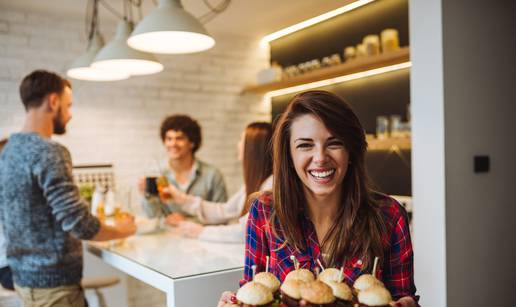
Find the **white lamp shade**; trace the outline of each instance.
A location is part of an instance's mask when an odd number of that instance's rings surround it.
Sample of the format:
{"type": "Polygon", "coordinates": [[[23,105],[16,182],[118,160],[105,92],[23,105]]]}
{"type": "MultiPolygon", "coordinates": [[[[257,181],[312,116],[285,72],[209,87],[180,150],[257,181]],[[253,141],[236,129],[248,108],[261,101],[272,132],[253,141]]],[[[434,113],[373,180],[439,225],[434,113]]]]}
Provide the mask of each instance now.
{"type": "Polygon", "coordinates": [[[193,16],[184,10],[178,0],[160,0],[159,6],[155,9],[138,24],[127,41],[128,45],[135,49],[148,52],[164,54],[174,54],[191,53],[203,51],[212,48],[216,41],[210,36],[202,24],[193,16]]]}
{"type": "Polygon", "coordinates": [[[93,38],[87,52],[75,60],[67,71],[67,76],[74,79],[90,81],[114,81],[127,79],[131,76],[126,73],[114,71],[106,71],[98,69],[93,68],[90,66],[98,52],[102,48],[103,44],[103,40],[100,34],[96,33],[93,38]]]}
{"type": "Polygon", "coordinates": [[[157,73],[163,70],[163,66],[152,54],[143,52],[130,48],[127,44],[127,39],[129,36],[132,29],[130,25],[127,21],[121,21],[118,26],[115,38],[99,51],[92,65],[93,68],[102,70],[126,73],[132,75],[144,75],[157,73]]]}

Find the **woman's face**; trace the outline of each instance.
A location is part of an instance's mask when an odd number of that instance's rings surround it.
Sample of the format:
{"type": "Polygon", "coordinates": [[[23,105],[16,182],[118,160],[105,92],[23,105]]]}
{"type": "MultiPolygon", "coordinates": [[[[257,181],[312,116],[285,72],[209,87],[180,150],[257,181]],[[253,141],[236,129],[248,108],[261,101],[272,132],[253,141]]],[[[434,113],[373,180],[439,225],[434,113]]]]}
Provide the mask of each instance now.
{"type": "Polygon", "coordinates": [[[243,161],[244,148],[245,142],[245,131],[241,133],[240,139],[237,145],[237,155],[238,161],[243,161]]]}
{"type": "Polygon", "coordinates": [[[300,116],[293,120],[291,127],[290,150],[295,169],[298,176],[304,185],[305,193],[309,193],[316,197],[328,196],[334,193],[340,193],[342,184],[348,168],[349,154],[342,141],[334,137],[320,120],[312,115],[309,114],[300,116]]]}

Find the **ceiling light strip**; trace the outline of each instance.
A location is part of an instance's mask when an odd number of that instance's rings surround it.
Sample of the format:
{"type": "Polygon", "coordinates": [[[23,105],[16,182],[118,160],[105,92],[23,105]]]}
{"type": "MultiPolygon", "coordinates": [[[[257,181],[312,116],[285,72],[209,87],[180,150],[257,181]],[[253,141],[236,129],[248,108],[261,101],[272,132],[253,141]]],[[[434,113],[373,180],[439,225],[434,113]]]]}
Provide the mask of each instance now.
{"type": "Polygon", "coordinates": [[[358,0],[342,7],[336,9],[296,24],[270,34],[262,38],[262,43],[268,43],[279,38],[300,30],[321,22],[327,20],[336,16],[350,11],[357,8],[365,5],[376,0],[358,0]]]}
{"type": "Polygon", "coordinates": [[[351,74],[328,79],[313,82],[291,87],[281,89],[268,92],[265,95],[267,100],[274,97],[297,92],[310,89],[317,88],[334,84],[372,76],[385,73],[403,69],[410,68],[411,66],[411,61],[402,63],[378,68],[351,74]]]}

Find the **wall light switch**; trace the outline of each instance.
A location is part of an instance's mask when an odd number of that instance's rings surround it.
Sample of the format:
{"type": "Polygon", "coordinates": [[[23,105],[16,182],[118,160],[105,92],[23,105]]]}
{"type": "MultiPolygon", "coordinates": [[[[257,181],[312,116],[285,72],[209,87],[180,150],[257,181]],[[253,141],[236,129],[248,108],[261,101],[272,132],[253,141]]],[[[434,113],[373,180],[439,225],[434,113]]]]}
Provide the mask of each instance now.
{"type": "Polygon", "coordinates": [[[485,173],[489,172],[490,166],[490,160],[489,156],[474,156],[474,172],[477,173],[485,173]]]}

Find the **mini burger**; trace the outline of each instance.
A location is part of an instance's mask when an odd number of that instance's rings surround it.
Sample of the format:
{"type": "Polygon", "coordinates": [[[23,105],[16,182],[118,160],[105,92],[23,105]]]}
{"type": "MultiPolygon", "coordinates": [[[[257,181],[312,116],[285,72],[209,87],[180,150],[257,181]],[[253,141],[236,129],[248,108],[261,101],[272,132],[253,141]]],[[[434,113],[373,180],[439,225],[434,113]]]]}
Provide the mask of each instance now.
{"type": "Polygon", "coordinates": [[[333,306],[334,300],[335,302],[335,297],[332,290],[329,286],[324,283],[320,281],[311,281],[313,282],[302,283],[300,286],[300,293],[301,297],[300,306],[313,307],[328,307],[333,306]]]}
{"type": "Polygon", "coordinates": [[[285,280],[296,279],[305,282],[310,282],[315,280],[314,276],[312,272],[306,269],[298,269],[290,272],[289,272],[285,278],[285,280]]]}
{"type": "Polygon", "coordinates": [[[327,283],[331,281],[340,282],[341,274],[340,270],[333,268],[328,268],[324,270],[319,274],[318,279],[323,282],[327,283]]]}
{"type": "Polygon", "coordinates": [[[375,286],[359,292],[358,297],[359,306],[364,307],[389,307],[392,300],[391,295],[388,290],[383,287],[379,286],[375,286]]]}
{"type": "Polygon", "coordinates": [[[352,307],[353,305],[353,296],[352,291],[348,285],[346,283],[333,281],[328,281],[330,282],[326,282],[326,283],[332,290],[334,297],[335,295],[336,300],[334,304],[335,307],[352,307]]]}
{"type": "Polygon", "coordinates": [[[288,307],[296,307],[300,306],[301,295],[300,288],[304,282],[298,279],[290,279],[284,281],[280,288],[281,294],[281,302],[288,307]]]}
{"type": "Polygon", "coordinates": [[[356,291],[358,293],[361,291],[367,290],[369,288],[377,286],[384,287],[383,283],[372,275],[370,274],[363,274],[356,279],[353,285],[353,287],[356,291]]]}
{"type": "Polygon", "coordinates": [[[255,275],[253,281],[261,284],[267,287],[271,292],[275,297],[280,287],[280,282],[275,275],[269,272],[262,272],[255,275]]]}
{"type": "Polygon", "coordinates": [[[238,290],[236,296],[238,301],[243,305],[240,306],[247,307],[253,307],[257,306],[264,307],[269,307],[273,300],[273,296],[270,290],[265,286],[259,283],[253,281],[247,283],[238,290]]]}

